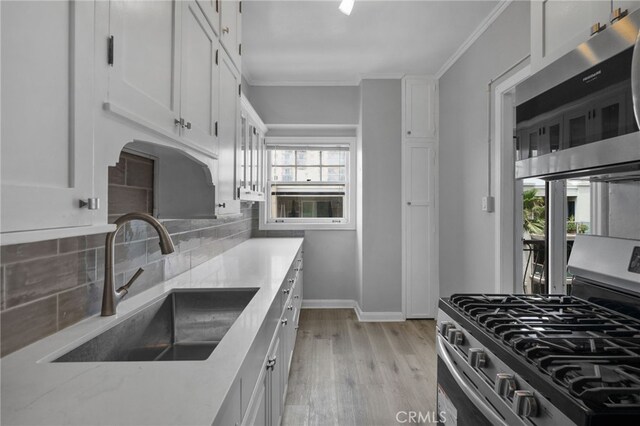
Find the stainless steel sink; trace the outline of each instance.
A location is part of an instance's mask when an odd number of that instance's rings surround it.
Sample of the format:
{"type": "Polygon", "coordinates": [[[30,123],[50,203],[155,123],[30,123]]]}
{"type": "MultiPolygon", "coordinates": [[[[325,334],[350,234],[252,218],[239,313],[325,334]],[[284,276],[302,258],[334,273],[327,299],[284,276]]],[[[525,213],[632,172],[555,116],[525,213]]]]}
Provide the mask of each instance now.
{"type": "Polygon", "coordinates": [[[236,289],[178,290],[169,293],[166,297],[143,309],[127,319],[53,361],[54,362],[97,362],[120,361],[195,361],[207,359],[257,292],[256,288],[236,289]]]}

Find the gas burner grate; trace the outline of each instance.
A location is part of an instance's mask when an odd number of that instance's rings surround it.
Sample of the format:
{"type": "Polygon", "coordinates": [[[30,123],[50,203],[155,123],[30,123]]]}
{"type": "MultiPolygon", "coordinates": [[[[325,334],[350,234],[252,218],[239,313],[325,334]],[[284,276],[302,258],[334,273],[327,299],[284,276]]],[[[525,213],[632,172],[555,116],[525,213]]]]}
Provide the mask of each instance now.
{"type": "Polygon", "coordinates": [[[550,377],[575,397],[592,406],[640,408],[640,321],[603,307],[574,297],[562,295],[502,295],[464,294],[451,296],[450,300],[454,307],[499,341],[550,377]]]}

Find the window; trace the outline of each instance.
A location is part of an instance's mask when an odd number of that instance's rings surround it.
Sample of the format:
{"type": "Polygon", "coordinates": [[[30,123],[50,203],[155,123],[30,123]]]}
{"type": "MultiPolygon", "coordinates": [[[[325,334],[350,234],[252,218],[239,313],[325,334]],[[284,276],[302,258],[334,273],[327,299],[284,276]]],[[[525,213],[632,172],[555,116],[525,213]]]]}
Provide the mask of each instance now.
{"type": "Polygon", "coordinates": [[[263,229],[307,229],[340,228],[355,229],[352,221],[356,198],[350,193],[353,189],[353,176],[355,160],[352,154],[352,148],[356,142],[354,138],[333,138],[266,138],[266,152],[267,194],[264,212],[263,229]]]}

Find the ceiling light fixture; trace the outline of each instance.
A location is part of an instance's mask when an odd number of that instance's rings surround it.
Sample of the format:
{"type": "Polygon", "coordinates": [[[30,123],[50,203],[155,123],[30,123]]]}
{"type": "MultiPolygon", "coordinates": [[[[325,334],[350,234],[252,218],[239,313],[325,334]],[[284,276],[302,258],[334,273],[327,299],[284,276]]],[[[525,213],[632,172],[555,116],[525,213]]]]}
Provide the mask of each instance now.
{"type": "Polygon", "coordinates": [[[355,0],[342,0],[339,6],[339,10],[343,13],[348,16],[351,12],[353,8],[355,0]]]}

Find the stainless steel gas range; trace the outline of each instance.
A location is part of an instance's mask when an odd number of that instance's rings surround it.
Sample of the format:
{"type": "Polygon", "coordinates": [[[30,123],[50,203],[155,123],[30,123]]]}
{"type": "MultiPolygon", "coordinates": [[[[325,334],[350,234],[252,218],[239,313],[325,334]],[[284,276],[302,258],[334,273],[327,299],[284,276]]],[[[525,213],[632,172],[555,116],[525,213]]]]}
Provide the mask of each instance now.
{"type": "Polygon", "coordinates": [[[640,425],[640,241],[592,236],[581,236],[576,239],[569,264],[569,271],[575,275],[571,295],[518,295],[458,294],[440,300],[437,329],[438,371],[438,410],[445,425],[473,425],[640,425]]]}

